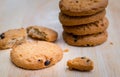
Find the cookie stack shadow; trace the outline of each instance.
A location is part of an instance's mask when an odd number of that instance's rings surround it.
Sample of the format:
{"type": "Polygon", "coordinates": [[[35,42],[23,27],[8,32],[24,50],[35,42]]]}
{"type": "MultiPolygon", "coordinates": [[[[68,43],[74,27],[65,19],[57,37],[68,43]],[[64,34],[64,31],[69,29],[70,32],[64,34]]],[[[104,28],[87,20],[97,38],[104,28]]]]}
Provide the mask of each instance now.
{"type": "Polygon", "coordinates": [[[108,23],[109,23],[107,18],[105,17],[106,13],[105,7],[106,8],[108,4],[108,0],[61,0],[59,3],[60,11],[59,15],[59,19],[62,25],[64,31],[63,32],[63,38],[66,43],[70,45],[77,46],[94,46],[99,45],[103,43],[107,40],[108,36],[108,34],[106,30],[108,27],[108,23]]]}

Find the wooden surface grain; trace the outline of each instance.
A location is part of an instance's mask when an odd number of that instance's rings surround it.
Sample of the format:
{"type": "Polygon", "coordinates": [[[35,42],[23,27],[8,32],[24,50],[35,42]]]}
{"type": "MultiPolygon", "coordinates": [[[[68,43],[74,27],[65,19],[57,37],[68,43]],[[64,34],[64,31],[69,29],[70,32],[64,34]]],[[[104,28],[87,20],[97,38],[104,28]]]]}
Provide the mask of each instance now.
{"type": "Polygon", "coordinates": [[[59,44],[62,48],[63,50],[67,48],[68,50],[69,48],[69,52],[65,52],[64,55],[63,59],[60,62],[53,66],[52,67],[40,70],[25,70],[17,67],[11,63],[10,58],[10,54],[11,49],[5,50],[0,50],[0,77],[120,77],[120,31],[120,4],[120,0],[109,0],[109,4],[107,10],[107,15],[106,15],[109,20],[109,27],[107,30],[109,34],[109,36],[108,41],[103,44],[99,46],[93,47],[78,47],[70,46],[65,43],[62,38],[62,32],[63,30],[60,23],[59,24],[58,15],[59,11],[58,4],[59,0],[0,0],[0,33],[1,33],[9,29],[19,28],[24,27],[26,27],[30,25],[42,25],[53,29],[57,31],[59,34],[58,41],[57,39],[56,44],[59,44]],[[89,72],[70,71],[66,65],[66,60],[74,58],[79,56],[85,56],[89,57],[94,61],[95,67],[93,71],[89,72]]]}

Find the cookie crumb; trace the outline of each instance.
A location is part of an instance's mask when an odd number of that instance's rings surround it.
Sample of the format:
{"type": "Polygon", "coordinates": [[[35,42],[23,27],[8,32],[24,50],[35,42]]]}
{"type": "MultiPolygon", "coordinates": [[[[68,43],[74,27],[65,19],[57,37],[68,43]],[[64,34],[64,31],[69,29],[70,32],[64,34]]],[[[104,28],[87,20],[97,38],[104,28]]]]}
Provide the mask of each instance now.
{"type": "Polygon", "coordinates": [[[113,42],[110,42],[110,45],[113,45],[113,42]]]}
{"type": "Polygon", "coordinates": [[[69,49],[65,49],[64,52],[69,52],[69,49]]]}

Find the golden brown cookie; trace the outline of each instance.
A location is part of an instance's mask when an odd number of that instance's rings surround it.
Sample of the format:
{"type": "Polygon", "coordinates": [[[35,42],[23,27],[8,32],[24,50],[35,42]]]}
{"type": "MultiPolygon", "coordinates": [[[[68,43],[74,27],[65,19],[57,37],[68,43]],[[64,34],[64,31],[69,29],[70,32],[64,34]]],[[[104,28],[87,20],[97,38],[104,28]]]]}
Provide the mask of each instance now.
{"type": "Polygon", "coordinates": [[[98,13],[90,16],[78,17],[74,17],[68,16],[62,13],[59,14],[59,18],[62,25],[67,26],[75,26],[85,24],[91,23],[99,20],[104,18],[104,17],[106,13],[105,9],[104,11],[98,13]]]}
{"type": "Polygon", "coordinates": [[[23,43],[21,45],[15,46],[13,48],[10,54],[11,60],[16,66],[26,69],[39,69],[49,67],[55,64],[62,59],[63,55],[63,52],[61,48],[57,45],[53,43],[42,41],[37,41],[33,42],[29,42],[23,43]]]}
{"type": "Polygon", "coordinates": [[[108,22],[107,18],[104,18],[100,20],[92,23],[82,25],[74,26],[64,26],[63,24],[63,27],[64,31],[68,33],[72,33],[74,35],[83,35],[94,34],[102,32],[106,30],[108,26],[108,22]]]}
{"type": "Polygon", "coordinates": [[[31,26],[27,28],[27,32],[29,36],[35,39],[37,39],[45,41],[52,42],[56,41],[58,36],[57,32],[53,30],[46,27],[40,26],[31,26]]]}
{"type": "Polygon", "coordinates": [[[26,41],[27,35],[27,33],[25,29],[23,28],[19,29],[12,29],[0,34],[0,49],[7,49],[13,47],[13,45],[14,45],[17,44],[15,45],[20,44],[26,41]]]}
{"type": "Polygon", "coordinates": [[[108,0],[61,0],[59,4],[59,7],[62,13],[63,13],[70,16],[85,16],[92,15],[99,12],[103,10],[107,7],[108,3],[108,0]]]}
{"type": "Polygon", "coordinates": [[[104,43],[107,39],[108,35],[107,32],[98,33],[98,34],[84,35],[81,36],[79,35],[80,36],[76,35],[69,34],[65,32],[63,32],[63,38],[66,43],[70,45],[77,46],[94,46],[104,43]]]}
{"type": "Polygon", "coordinates": [[[69,68],[70,69],[74,69],[82,71],[89,71],[93,70],[94,66],[94,64],[92,60],[86,57],[79,57],[75,58],[73,60],[69,60],[67,61],[67,65],[69,68]]]}

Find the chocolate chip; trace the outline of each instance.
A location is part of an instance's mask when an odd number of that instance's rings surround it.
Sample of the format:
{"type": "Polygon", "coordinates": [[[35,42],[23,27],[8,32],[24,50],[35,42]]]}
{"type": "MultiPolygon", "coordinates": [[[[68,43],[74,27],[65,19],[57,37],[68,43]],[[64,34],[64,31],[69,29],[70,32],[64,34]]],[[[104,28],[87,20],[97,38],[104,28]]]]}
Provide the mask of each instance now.
{"type": "Polygon", "coordinates": [[[48,61],[47,59],[44,64],[46,66],[48,66],[50,63],[49,59],[48,61]]]}
{"type": "Polygon", "coordinates": [[[85,57],[81,57],[81,59],[85,59],[85,57]]]}
{"type": "Polygon", "coordinates": [[[104,24],[101,24],[101,26],[104,26],[104,24]]]}
{"type": "Polygon", "coordinates": [[[0,39],[4,39],[5,38],[5,34],[3,32],[0,36],[0,39]]]}
{"type": "Polygon", "coordinates": [[[77,39],[74,39],[74,42],[77,42],[77,39]]]}
{"type": "Polygon", "coordinates": [[[88,43],[87,46],[90,46],[88,43]]]}
{"type": "Polygon", "coordinates": [[[78,3],[78,1],[75,2],[78,3]]]}
{"type": "Polygon", "coordinates": [[[90,62],[89,58],[87,61],[88,62],[90,62]]]}
{"type": "Polygon", "coordinates": [[[38,59],[38,63],[39,62],[42,60],[38,59]]]}
{"type": "Polygon", "coordinates": [[[78,38],[78,36],[77,35],[73,35],[74,41],[75,42],[77,42],[78,38]]]}

